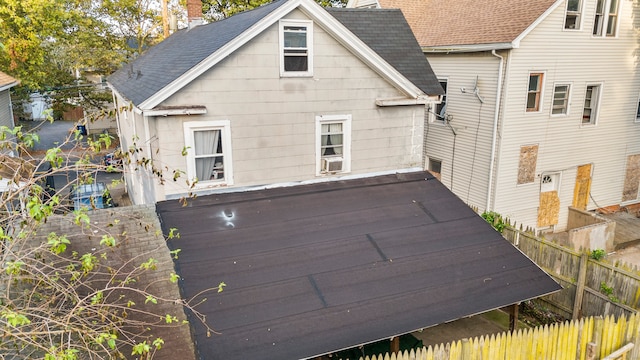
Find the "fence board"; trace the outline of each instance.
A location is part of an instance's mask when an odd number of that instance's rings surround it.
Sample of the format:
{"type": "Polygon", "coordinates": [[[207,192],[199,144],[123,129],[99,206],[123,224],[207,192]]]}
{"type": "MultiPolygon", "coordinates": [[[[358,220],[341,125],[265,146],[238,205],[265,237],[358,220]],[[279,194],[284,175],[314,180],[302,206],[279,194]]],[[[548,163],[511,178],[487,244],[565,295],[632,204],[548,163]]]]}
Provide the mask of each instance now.
{"type": "Polygon", "coordinates": [[[634,314],[628,317],[624,316],[617,319],[613,316],[595,318],[591,317],[538,327],[533,329],[522,329],[512,333],[508,332],[470,339],[459,340],[454,342],[421,348],[396,354],[381,354],[363,358],[367,360],[500,360],[538,359],[561,360],[586,359],[587,345],[590,341],[596,344],[596,350],[599,359],[603,359],[613,353],[624,352],[628,359],[637,359],[637,355],[639,346],[632,346],[628,344],[637,344],[640,337],[638,315],[634,314]]]}

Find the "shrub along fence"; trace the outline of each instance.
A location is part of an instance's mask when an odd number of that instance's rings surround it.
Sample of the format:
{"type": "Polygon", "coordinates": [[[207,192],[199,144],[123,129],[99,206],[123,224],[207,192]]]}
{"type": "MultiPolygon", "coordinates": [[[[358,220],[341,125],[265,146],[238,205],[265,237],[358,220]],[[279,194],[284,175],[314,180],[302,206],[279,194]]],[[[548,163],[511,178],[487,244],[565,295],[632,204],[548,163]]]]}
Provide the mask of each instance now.
{"type": "Polygon", "coordinates": [[[515,360],[526,359],[547,360],[577,359],[581,360],[612,359],[624,358],[629,359],[638,359],[640,355],[640,346],[634,346],[640,339],[640,316],[634,314],[629,317],[620,317],[617,322],[614,317],[592,317],[529,329],[521,329],[513,333],[505,332],[498,335],[469,339],[392,354],[385,354],[365,358],[365,360],[515,360]]]}
{"type": "Polygon", "coordinates": [[[557,313],[568,318],[578,319],[583,316],[612,315],[618,316],[635,314],[640,307],[640,276],[637,270],[628,266],[616,266],[590,258],[587,254],[575,251],[535,236],[529,231],[520,230],[507,225],[503,230],[503,236],[518,248],[540,267],[546,271],[563,286],[564,290],[540,299],[557,313]]]}

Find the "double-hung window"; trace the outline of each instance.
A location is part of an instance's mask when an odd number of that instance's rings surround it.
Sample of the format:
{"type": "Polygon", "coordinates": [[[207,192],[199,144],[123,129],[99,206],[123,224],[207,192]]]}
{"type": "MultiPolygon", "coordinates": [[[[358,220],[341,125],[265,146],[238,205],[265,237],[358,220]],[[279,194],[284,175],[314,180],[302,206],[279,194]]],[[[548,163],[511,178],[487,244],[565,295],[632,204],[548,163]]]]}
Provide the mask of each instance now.
{"type": "Polygon", "coordinates": [[[598,108],[601,90],[601,85],[597,84],[591,84],[587,86],[585,96],[583,111],[582,122],[583,125],[592,125],[596,124],[597,117],[598,113],[598,108]]]}
{"type": "Polygon", "coordinates": [[[569,95],[570,85],[566,84],[558,84],[554,86],[554,91],[552,105],[552,115],[567,115],[569,108],[569,95]]]}
{"type": "Polygon", "coordinates": [[[596,11],[594,20],[593,33],[594,36],[603,36],[612,37],[616,36],[617,28],[619,5],[619,0],[597,0],[596,7],[596,11]]]}
{"type": "Polygon", "coordinates": [[[317,155],[316,159],[317,175],[326,174],[342,173],[350,171],[351,137],[351,115],[327,115],[316,117],[316,141],[317,155]]]}
{"type": "Polygon", "coordinates": [[[313,55],[312,42],[313,22],[305,20],[281,20],[279,24],[280,44],[280,72],[281,76],[313,76],[313,55]]]}
{"type": "Polygon", "coordinates": [[[439,82],[444,91],[444,93],[442,96],[440,104],[436,104],[435,117],[435,121],[442,123],[444,123],[446,119],[447,101],[447,97],[448,79],[440,79],[439,82]]]}
{"type": "Polygon", "coordinates": [[[529,76],[528,88],[526,108],[526,112],[536,112],[540,110],[541,98],[543,77],[543,73],[530,73],[529,76]]]}
{"type": "Polygon", "coordinates": [[[230,130],[230,124],[228,120],[219,121],[185,122],[184,126],[185,142],[187,154],[187,175],[190,180],[197,179],[199,184],[208,185],[222,184],[229,185],[233,184],[231,151],[230,130]]]}
{"type": "Polygon", "coordinates": [[[567,0],[567,6],[566,11],[564,28],[566,29],[579,30],[581,27],[581,22],[582,0],[567,0]]]}

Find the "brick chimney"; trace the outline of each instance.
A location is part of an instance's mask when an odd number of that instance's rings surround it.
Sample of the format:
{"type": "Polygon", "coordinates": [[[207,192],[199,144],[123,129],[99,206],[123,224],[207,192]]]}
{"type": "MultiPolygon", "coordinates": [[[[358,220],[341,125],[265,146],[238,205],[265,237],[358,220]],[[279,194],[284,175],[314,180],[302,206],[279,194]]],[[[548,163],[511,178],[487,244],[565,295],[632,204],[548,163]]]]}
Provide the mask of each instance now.
{"type": "Polygon", "coordinates": [[[203,24],[202,5],[202,0],[187,0],[187,8],[188,28],[190,29],[202,24],[203,24]]]}

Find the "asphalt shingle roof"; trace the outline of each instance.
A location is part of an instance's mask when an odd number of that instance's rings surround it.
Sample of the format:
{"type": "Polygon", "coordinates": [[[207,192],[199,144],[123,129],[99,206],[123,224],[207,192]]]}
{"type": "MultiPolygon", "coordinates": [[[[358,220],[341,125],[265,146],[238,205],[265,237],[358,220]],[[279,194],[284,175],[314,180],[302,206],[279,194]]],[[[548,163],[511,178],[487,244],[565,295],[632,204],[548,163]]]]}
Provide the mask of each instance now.
{"type": "Polygon", "coordinates": [[[512,42],[549,8],[554,4],[556,0],[413,0],[379,0],[380,6],[385,9],[402,9],[420,45],[424,47],[430,47],[454,45],[473,45],[512,42]]]}
{"type": "Polygon", "coordinates": [[[430,66],[408,24],[400,10],[360,9],[326,8],[331,14],[386,61],[424,92],[430,95],[440,95],[444,92],[430,66]]]}
{"type": "MultiPolygon", "coordinates": [[[[118,92],[137,105],[139,105],[241,34],[287,1],[280,0],[249,11],[243,12],[226,19],[191,29],[178,31],[160,43],[152,47],[132,62],[125,65],[108,78],[109,82],[118,92]]],[[[443,92],[427,61],[421,53],[414,36],[400,12],[392,11],[373,12],[368,10],[343,10],[329,12],[345,25],[390,64],[428,95],[439,95],[443,92]]]]}
{"type": "Polygon", "coordinates": [[[197,197],[185,207],[178,201],[159,202],[156,207],[165,232],[177,227],[181,238],[168,241],[172,249],[181,249],[176,265],[184,296],[208,299],[197,308],[220,334],[208,337],[204,328],[193,321],[197,349],[202,359],[244,360],[249,359],[274,360],[308,358],[394,336],[523,301],[560,290],[560,286],[426,171],[246,192],[237,192],[197,197]],[[222,281],[228,284],[222,293],[211,292],[195,296],[204,290],[215,287],[222,281]]]}

